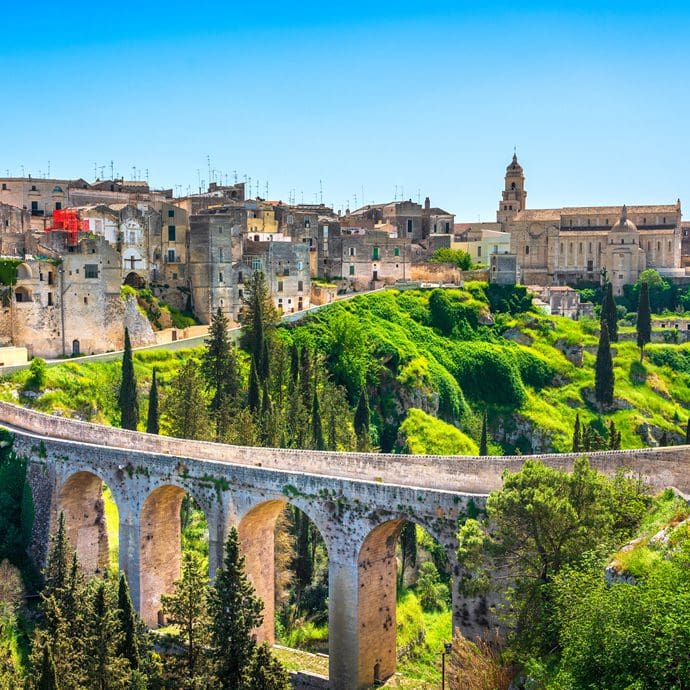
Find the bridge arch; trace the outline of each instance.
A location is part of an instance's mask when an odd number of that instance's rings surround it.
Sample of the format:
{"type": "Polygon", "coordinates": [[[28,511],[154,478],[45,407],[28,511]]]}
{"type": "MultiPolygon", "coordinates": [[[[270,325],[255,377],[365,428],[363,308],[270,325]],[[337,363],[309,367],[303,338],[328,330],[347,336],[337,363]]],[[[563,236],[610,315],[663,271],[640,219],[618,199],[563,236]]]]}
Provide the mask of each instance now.
{"type": "Polygon", "coordinates": [[[172,591],[174,582],[180,577],[182,547],[182,525],[181,512],[184,499],[188,495],[203,513],[208,527],[210,520],[208,508],[203,499],[199,500],[186,488],[176,483],[165,483],[159,485],[149,492],[141,505],[139,527],[139,608],[142,619],[149,627],[154,628],[163,623],[161,608],[161,596],[172,591]]]}
{"type": "Polygon", "coordinates": [[[108,532],[117,534],[117,526],[120,507],[117,496],[113,494],[111,499],[115,505],[115,525],[108,525],[104,488],[109,486],[102,478],[93,472],[84,470],[79,470],[67,476],[60,486],[57,497],[56,514],[64,513],[67,534],[72,548],[76,551],[80,565],[84,573],[88,575],[103,573],[110,566],[117,566],[117,560],[111,564],[110,555],[111,547],[108,532]]]}
{"type": "MultiPolygon", "coordinates": [[[[358,586],[357,609],[358,643],[358,687],[369,687],[373,684],[384,681],[395,673],[397,664],[398,546],[402,530],[406,524],[422,527],[441,548],[450,569],[454,561],[453,555],[443,541],[443,536],[436,531],[430,521],[418,516],[400,515],[375,524],[362,541],[357,558],[358,586]]],[[[454,588],[450,585],[451,594],[454,588]]]]}
{"type": "Polygon", "coordinates": [[[327,555],[330,549],[320,524],[320,516],[302,501],[290,499],[281,495],[252,503],[238,518],[237,527],[242,553],[245,558],[245,569],[257,593],[264,603],[264,620],[257,632],[257,640],[275,643],[276,595],[278,588],[276,565],[276,536],[281,516],[291,507],[297,510],[299,514],[307,518],[310,524],[314,526],[322,539],[327,555]]]}

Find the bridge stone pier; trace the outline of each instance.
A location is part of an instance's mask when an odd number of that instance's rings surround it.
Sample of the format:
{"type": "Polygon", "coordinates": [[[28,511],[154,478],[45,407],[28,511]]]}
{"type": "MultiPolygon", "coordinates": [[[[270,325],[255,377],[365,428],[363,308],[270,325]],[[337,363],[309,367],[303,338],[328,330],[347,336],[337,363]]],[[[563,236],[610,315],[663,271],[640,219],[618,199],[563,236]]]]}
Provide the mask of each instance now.
{"type": "MultiPolygon", "coordinates": [[[[485,503],[486,494],[500,486],[502,471],[519,469],[525,458],[434,457],[322,452],[236,447],[149,435],[63,419],[0,402],[0,422],[14,432],[17,452],[27,456],[35,509],[32,555],[39,564],[46,560],[49,537],[63,511],[70,539],[87,573],[105,568],[108,554],[101,485],[108,485],[119,512],[119,568],[127,575],[133,599],[145,622],[153,628],[160,623],[161,595],[169,592],[180,571],[180,506],[185,493],[193,498],[206,515],[209,531],[209,577],[222,564],[223,544],[231,526],[237,527],[249,577],[265,604],[264,623],[257,633],[259,640],[274,640],[274,536],[276,520],[287,503],[298,507],[314,522],[325,542],[329,559],[329,684],[335,690],[360,690],[392,675],[396,666],[396,540],[404,521],[410,520],[424,527],[444,548],[454,576],[452,591],[453,626],[471,637],[481,632],[478,600],[462,601],[457,588],[456,535],[458,518],[485,503]]],[[[638,474],[657,487],[673,486],[690,494],[690,447],[590,454],[592,465],[611,472],[623,467],[638,474]]],[[[571,467],[574,455],[539,456],[551,466],[571,467]]]]}

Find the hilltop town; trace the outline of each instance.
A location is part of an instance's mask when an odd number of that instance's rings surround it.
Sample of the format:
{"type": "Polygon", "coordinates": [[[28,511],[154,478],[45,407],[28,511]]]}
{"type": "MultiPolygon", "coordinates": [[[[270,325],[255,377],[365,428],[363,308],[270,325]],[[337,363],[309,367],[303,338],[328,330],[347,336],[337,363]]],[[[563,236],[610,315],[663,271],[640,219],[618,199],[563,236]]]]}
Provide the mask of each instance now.
{"type": "Polygon", "coordinates": [[[341,295],[396,284],[459,284],[468,276],[505,284],[530,284],[547,312],[574,317],[591,313],[591,305],[582,304],[572,285],[599,284],[603,277],[610,281],[617,296],[649,267],[668,280],[685,284],[690,257],[689,225],[683,224],[680,200],[672,204],[534,209],[528,206],[524,170],[514,155],[506,170],[495,222],[457,223],[455,214],[424,201],[398,200],[337,212],[323,204],[301,204],[247,197],[245,182],[224,185],[213,181],[205,191],[176,197],[172,189],[158,190],[143,181],[0,177],[0,361],[7,365],[34,356],[54,358],[122,349],[124,326],[128,327],[135,347],[180,338],[197,332],[192,324],[207,324],[219,308],[233,324],[238,322],[245,283],[255,270],[264,272],[277,310],[284,315],[336,300],[341,295]],[[474,272],[463,272],[452,259],[458,250],[468,253],[474,272]]]}

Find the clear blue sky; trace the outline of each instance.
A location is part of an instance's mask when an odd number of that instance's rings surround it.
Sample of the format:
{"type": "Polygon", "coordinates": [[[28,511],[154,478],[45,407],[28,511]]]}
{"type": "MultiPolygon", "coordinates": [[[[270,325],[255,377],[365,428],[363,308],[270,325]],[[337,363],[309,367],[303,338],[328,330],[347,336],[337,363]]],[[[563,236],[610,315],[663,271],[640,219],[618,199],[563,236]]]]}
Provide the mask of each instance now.
{"type": "Polygon", "coordinates": [[[433,203],[456,213],[459,220],[493,219],[504,175],[515,145],[527,176],[528,204],[533,207],[619,203],[671,203],[679,196],[690,212],[689,154],[690,90],[690,5],[685,2],[495,2],[312,2],[224,3],[139,0],[115,3],[9,2],[2,10],[0,137],[0,174],[46,174],[49,160],[51,176],[93,178],[95,163],[130,178],[134,166],[156,186],[198,187],[198,178],[208,179],[207,155],[218,174],[259,179],[263,197],[268,179],[270,198],[315,200],[322,179],[324,202],[340,207],[366,202],[391,200],[402,188],[406,198],[430,195],[433,203]]]}

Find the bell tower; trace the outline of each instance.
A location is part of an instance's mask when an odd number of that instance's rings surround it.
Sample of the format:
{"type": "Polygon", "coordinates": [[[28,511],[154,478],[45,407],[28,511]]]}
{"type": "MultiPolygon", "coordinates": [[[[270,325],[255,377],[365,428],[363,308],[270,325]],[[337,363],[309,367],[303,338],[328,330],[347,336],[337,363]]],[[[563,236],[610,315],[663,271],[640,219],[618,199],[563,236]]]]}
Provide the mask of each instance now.
{"type": "Polygon", "coordinates": [[[525,178],[522,166],[518,162],[515,152],[511,162],[507,167],[505,177],[505,184],[501,199],[497,213],[497,222],[501,223],[505,223],[512,219],[518,211],[525,209],[526,203],[525,178]]]}

